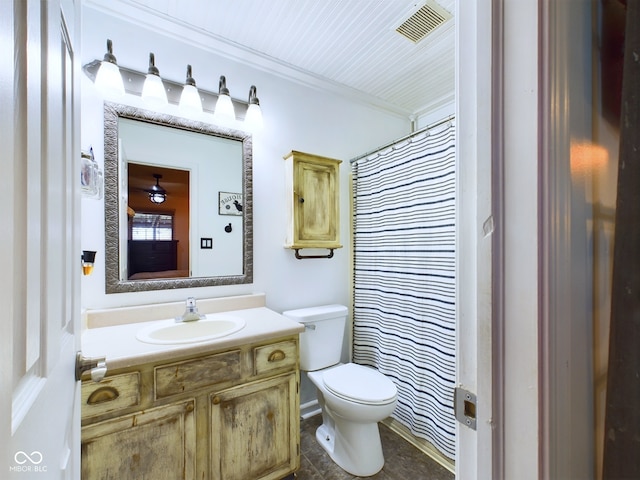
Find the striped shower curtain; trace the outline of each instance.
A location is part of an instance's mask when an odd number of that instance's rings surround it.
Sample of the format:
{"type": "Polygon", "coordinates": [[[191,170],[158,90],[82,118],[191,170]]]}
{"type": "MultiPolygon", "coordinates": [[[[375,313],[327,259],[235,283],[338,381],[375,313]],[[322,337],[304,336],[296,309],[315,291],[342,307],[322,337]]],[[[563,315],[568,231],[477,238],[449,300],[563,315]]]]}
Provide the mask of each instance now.
{"type": "Polygon", "coordinates": [[[382,150],[353,161],[354,241],[354,362],[373,366],[393,380],[397,386],[399,401],[393,417],[417,436],[427,440],[447,457],[455,458],[455,424],[453,408],[453,394],[455,379],[455,131],[452,119],[447,119],[436,126],[416,134],[382,150]]]}

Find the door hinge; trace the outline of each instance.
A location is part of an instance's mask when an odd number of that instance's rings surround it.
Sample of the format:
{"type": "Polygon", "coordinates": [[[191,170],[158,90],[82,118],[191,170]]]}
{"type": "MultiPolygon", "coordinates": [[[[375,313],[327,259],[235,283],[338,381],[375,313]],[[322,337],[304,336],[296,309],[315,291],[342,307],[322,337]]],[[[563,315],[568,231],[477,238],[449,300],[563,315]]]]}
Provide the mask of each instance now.
{"type": "Polygon", "coordinates": [[[476,395],[460,387],[456,387],[454,391],[454,409],[456,420],[474,430],[476,430],[476,414],[477,402],[476,395]]]}

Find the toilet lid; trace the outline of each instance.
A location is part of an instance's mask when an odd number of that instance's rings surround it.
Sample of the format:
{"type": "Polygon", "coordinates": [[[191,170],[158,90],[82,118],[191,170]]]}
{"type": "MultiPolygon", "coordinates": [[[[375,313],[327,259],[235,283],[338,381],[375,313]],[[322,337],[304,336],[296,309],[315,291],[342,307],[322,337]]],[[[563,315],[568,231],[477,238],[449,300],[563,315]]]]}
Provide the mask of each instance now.
{"type": "Polygon", "coordinates": [[[323,382],[326,388],[334,394],[345,399],[361,403],[374,404],[386,404],[393,400],[397,394],[397,390],[395,384],[391,380],[372,368],[356,364],[350,363],[330,369],[323,374],[323,382]]]}

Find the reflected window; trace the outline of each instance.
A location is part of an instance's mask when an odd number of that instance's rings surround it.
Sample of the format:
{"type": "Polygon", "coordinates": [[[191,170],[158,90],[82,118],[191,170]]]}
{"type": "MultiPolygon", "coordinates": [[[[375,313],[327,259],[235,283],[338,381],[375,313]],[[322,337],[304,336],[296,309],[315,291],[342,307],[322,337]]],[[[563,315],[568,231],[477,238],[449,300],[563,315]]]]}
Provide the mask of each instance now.
{"type": "Polygon", "coordinates": [[[174,218],[172,214],[164,213],[142,213],[136,212],[133,217],[132,222],[131,240],[173,240],[173,230],[174,218]]]}

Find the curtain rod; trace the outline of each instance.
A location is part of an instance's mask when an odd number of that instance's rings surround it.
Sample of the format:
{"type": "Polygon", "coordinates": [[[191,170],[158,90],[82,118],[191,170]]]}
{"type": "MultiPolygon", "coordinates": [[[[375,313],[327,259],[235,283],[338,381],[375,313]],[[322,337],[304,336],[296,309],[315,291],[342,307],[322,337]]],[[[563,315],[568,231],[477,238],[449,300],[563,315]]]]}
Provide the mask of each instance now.
{"type": "Polygon", "coordinates": [[[387,148],[395,144],[403,141],[414,136],[425,132],[440,125],[450,121],[456,117],[452,114],[445,118],[427,126],[422,128],[419,130],[392,141],[386,144],[359,156],[355,157],[350,160],[350,163],[353,163],[363,158],[387,148]]]}

